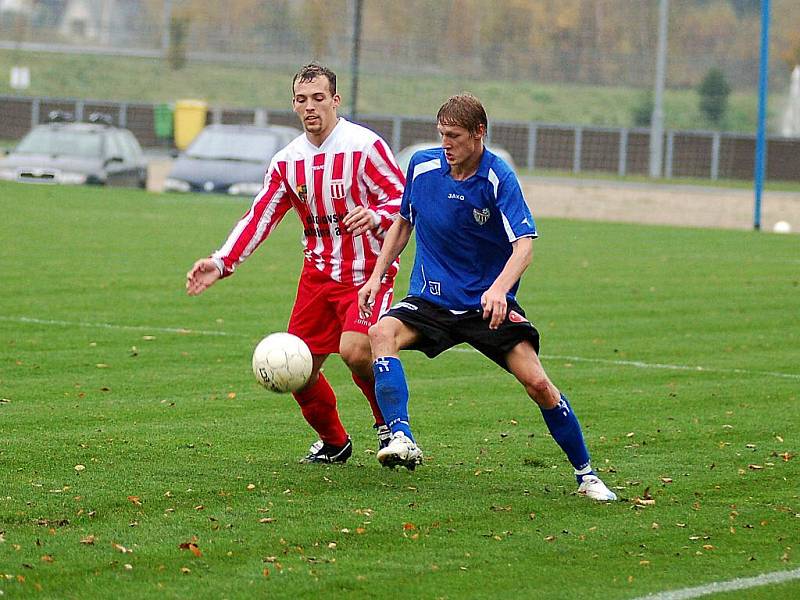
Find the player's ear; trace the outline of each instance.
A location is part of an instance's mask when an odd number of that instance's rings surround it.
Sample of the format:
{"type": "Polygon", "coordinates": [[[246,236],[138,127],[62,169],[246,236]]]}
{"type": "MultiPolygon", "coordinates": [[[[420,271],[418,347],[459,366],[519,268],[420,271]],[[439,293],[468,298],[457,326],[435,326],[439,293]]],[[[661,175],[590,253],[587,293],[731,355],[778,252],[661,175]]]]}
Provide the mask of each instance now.
{"type": "Polygon", "coordinates": [[[333,95],[333,106],[334,108],[338,108],[341,102],[341,98],[338,93],[333,95]]]}

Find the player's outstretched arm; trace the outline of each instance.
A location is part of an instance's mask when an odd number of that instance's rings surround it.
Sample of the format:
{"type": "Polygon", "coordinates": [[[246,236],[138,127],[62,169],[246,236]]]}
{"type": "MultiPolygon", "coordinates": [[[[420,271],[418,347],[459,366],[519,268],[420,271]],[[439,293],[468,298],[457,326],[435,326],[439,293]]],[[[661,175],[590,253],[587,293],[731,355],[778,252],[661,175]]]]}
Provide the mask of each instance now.
{"type": "Polygon", "coordinates": [[[198,295],[216,282],[222,276],[214,261],[210,258],[204,258],[196,261],[193,266],[186,275],[186,290],[189,295],[198,295]]]}
{"type": "Polygon", "coordinates": [[[410,222],[401,217],[397,217],[387,232],[381,251],[371,275],[365,284],[360,289],[358,293],[359,312],[363,316],[370,316],[375,296],[380,288],[381,280],[390,266],[397,258],[408,244],[413,227],[410,222]]]}

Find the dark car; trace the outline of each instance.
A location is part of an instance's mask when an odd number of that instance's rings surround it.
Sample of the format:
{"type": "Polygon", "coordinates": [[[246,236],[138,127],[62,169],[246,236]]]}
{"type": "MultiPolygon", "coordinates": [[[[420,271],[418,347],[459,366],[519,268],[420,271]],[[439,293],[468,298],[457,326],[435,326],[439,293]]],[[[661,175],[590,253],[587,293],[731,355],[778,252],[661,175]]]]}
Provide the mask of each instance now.
{"type": "Polygon", "coordinates": [[[164,183],[164,191],[183,192],[208,192],[252,196],[261,189],[266,169],[274,155],[282,148],[301,133],[298,129],[282,126],[226,125],[215,124],[205,127],[190,145],[185,152],[178,157],[164,183]]]}
{"type": "Polygon", "coordinates": [[[65,122],[61,121],[35,126],[0,163],[0,179],[22,182],[58,184],[85,184],[146,187],[147,177],[147,163],[139,143],[129,130],[110,125],[97,118],[95,122],[65,122]]]}

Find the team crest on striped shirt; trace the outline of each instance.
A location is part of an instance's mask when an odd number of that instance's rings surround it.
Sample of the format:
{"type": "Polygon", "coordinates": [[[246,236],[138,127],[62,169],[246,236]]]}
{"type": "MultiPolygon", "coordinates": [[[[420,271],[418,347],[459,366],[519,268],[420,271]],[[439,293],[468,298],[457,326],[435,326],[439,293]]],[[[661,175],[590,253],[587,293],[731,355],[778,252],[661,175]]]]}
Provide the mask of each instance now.
{"type": "Polygon", "coordinates": [[[330,186],[330,195],[331,199],[344,199],[346,195],[346,189],[345,185],[344,180],[332,180],[330,186]]]}
{"type": "Polygon", "coordinates": [[[488,208],[484,208],[480,211],[477,209],[473,209],[473,216],[476,222],[480,225],[485,225],[488,220],[490,216],[490,212],[488,208]]]}
{"type": "Polygon", "coordinates": [[[307,185],[305,184],[299,184],[296,191],[297,195],[302,202],[307,202],[307,185]]]}

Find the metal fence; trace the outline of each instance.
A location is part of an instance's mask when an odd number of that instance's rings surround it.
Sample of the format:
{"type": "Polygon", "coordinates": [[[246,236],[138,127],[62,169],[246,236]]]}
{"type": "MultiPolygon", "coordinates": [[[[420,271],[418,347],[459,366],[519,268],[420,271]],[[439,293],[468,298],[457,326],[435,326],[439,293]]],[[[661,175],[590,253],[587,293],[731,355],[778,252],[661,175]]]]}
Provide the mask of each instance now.
{"type": "MultiPolygon", "coordinates": [[[[576,174],[589,172],[610,173],[622,176],[634,174],[645,175],[649,172],[649,129],[595,127],[527,122],[495,122],[489,126],[488,141],[507,149],[519,167],[530,171],[545,170],[565,171],[576,174]]],[[[755,136],[704,131],[669,131],[664,134],[663,171],[666,178],[690,177],[694,178],[751,180],[753,176],[755,136]]],[[[119,124],[131,130],[144,147],[159,147],[166,143],[155,134],[156,105],[79,99],[0,96],[0,139],[18,140],[33,126],[46,121],[50,112],[56,110],[71,112],[78,119],[93,112],[107,113],[119,124]]],[[[397,151],[411,144],[423,141],[436,141],[438,136],[434,119],[393,116],[365,116],[358,121],[377,132],[397,151]]],[[[800,139],[775,137],[768,140],[767,179],[774,181],[800,181],[800,139]]],[[[208,110],[207,123],[248,124],[266,121],[271,124],[297,126],[297,117],[293,112],[258,109],[235,109],[219,107],[208,110]]]]}

